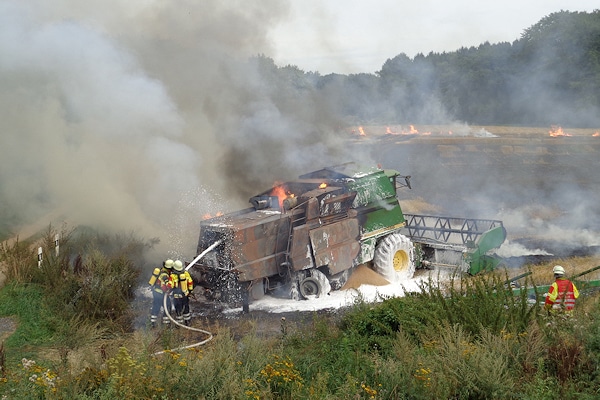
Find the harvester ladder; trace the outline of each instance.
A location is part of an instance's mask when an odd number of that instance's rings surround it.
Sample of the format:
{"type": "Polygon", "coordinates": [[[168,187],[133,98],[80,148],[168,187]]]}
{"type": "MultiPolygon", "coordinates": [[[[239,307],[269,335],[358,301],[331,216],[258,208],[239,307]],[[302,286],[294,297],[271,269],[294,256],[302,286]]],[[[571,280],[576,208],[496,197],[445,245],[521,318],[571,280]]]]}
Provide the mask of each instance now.
{"type": "MultiPolygon", "coordinates": [[[[288,266],[290,265],[290,255],[292,239],[292,232],[295,226],[297,226],[299,222],[305,220],[306,216],[302,213],[298,214],[292,214],[288,230],[286,247],[284,264],[288,266]]],[[[287,272],[289,272],[289,268],[288,270],[287,272]]],[[[281,275],[281,269],[280,272],[281,275]]]]}

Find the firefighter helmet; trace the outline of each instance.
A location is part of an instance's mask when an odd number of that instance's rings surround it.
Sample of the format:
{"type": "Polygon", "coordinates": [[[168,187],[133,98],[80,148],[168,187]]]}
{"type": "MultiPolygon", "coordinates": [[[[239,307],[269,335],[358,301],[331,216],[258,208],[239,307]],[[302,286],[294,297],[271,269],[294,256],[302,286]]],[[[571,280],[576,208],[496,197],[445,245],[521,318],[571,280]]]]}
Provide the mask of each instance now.
{"type": "Polygon", "coordinates": [[[173,267],[174,261],[171,259],[167,259],[163,264],[165,268],[170,269],[173,267]]]}
{"type": "Polygon", "coordinates": [[[559,265],[555,265],[557,266],[554,266],[553,271],[554,275],[563,276],[565,273],[565,271],[563,267],[559,265]]]}
{"type": "Polygon", "coordinates": [[[180,272],[183,271],[183,265],[182,261],[178,260],[176,260],[173,265],[173,267],[176,271],[180,272]]]}

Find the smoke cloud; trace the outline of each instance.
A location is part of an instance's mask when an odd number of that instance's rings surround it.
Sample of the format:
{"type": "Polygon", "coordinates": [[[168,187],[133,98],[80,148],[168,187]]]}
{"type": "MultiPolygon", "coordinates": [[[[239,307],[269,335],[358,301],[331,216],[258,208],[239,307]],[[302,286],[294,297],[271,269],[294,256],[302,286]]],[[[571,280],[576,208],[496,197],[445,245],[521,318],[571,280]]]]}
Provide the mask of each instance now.
{"type": "MultiPolygon", "coordinates": [[[[190,258],[195,249],[200,217],[248,206],[248,198],[269,188],[275,180],[295,178],[298,174],[346,161],[382,165],[412,176],[412,195],[436,205],[442,214],[464,217],[505,219],[508,228],[539,229],[550,235],[571,235],[577,242],[598,245],[593,238],[599,215],[597,202],[584,196],[597,188],[598,181],[590,175],[597,163],[594,151],[583,162],[560,154],[536,154],[535,143],[525,150],[533,152],[523,159],[510,144],[487,149],[476,143],[461,148],[449,144],[400,146],[351,144],[338,134],[344,124],[336,115],[336,85],[318,95],[311,87],[296,87],[294,79],[281,80],[282,72],[268,76],[264,72],[276,67],[268,56],[274,52],[268,34],[291,13],[287,2],[268,0],[258,2],[209,0],[197,2],[91,0],[84,3],[73,0],[0,1],[0,118],[3,136],[0,151],[0,200],[4,209],[26,221],[42,220],[47,213],[58,209],[76,224],[87,224],[113,230],[133,230],[145,237],[160,237],[160,251],[190,258]],[[536,228],[532,214],[545,207],[560,215],[536,228]],[[553,163],[553,156],[568,164],[568,171],[553,163]],[[521,208],[528,204],[536,204],[535,210],[521,208]],[[511,148],[508,156],[499,153],[511,148]]],[[[341,91],[363,109],[388,107],[390,116],[414,100],[401,93],[384,100],[363,91],[354,95],[341,91]]],[[[401,116],[407,119],[398,123],[447,123],[454,119],[437,99],[429,99],[420,113],[401,116]]],[[[468,135],[495,139],[499,132],[478,130],[468,135]]],[[[423,69],[423,84],[428,84],[428,71],[423,69]]],[[[463,124],[455,133],[471,129],[463,124]]],[[[294,77],[293,66],[284,71],[294,77]]]]}
{"type": "Polygon", "coordinates": [[[257,2],[219,1],[188,2],[94,1],[55,0],[26,2],[0,0],[0,114],[3,140],[0,149],[0,200],[6,210],[29,222],[59,208],[75,224],[87,224],[113,230],[132,230],[146,237],[159,237],[166,249],[190,255],[197,237],[197,222],[202,215],[246,205],[249,196],[266,189],[277,178],[293,177],[317,165],[346,161],[332,132],[337,123],[328,113],[326,104],[319,104],[308,90],[304,98],[290,99],[256,72],[261,58],[248,58],[271,52],[266,32],[288,13],[286,4],[275,0],[257,2]]]}

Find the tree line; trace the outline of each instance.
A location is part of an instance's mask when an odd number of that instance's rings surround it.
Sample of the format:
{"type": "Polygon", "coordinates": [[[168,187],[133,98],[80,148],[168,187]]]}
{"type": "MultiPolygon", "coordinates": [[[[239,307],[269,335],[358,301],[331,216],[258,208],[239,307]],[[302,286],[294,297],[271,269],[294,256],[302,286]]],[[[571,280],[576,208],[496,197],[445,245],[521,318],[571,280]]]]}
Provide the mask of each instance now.
{"type": "Polygon", "coordinates": [[[292,97],[321,102],[328,105],[327,109],[348,122],[364,124],[370,123],[393,124],[411,123],[430,124],[460,121],[472,124],[491,125],[505,125],[509,124],[545,126],[554,124],[585,128],[600,127],[600,9],[590,13],[562,11],[550,14],[522,32],[521,37],[510,43],[483,43],[476,47],[464,47],[452,52],[417,54],[413,59],[402,53],[387,60],[375,74],[362,73],[346,75],[336,74],[321,75],[317,72],[306,72],[293,65],[277,67],[272,59],[261,55],[253,59],[262,77],[272,86],[272,90],[292,97]]]}

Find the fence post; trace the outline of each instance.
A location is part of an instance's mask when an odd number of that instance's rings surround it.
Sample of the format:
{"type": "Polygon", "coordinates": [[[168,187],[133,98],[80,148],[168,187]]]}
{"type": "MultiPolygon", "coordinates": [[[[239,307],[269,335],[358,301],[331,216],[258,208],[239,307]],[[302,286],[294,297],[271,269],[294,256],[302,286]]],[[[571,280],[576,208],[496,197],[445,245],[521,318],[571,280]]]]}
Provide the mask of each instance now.
{"type": "Polygon", "coordinates": [[[59,255],[59,235],[58,232],[55,236],[54,242],[55,248],[55,254],[57,258],[59,255]]]}
{"type": "Polygon", "coordinates": [[[42,267],[41,266],[42,260],[42,247],[39,247],[38,250],[38,268],[42,267]]]}

